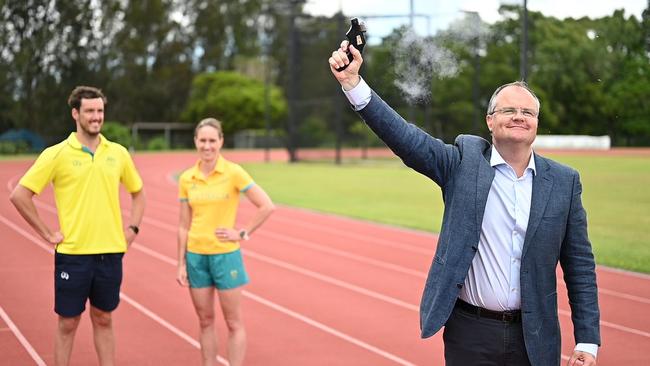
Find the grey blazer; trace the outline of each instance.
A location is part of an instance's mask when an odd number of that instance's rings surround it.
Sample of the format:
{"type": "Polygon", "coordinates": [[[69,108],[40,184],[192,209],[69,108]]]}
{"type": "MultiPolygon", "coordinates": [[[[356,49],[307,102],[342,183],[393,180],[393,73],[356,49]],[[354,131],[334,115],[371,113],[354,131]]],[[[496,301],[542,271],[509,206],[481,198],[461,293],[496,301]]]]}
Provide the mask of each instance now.
{"type": "MultiPolygon", "coordinates": [[[[520,273],[522,322],[527,352],[532,365],[559,365],[561,356],[556,284],[556,269],[558,260],[563,270],[571,308],[575,342],[600,344],[599,313],[594,257],[588,237],[586,215],[581,202],[581,185],[577,171],[535,154],[536,172],[534,179],[529,221],[523,248],[520,273]]],[[[431,179],[441,187],[445,207],[441,231],[420,304],[420,322],[422,338],[430,337],[441,329],[449,317],[477,250],[487,198],[494,175],[494,168],[490,166],[491,144],[478,136],[459,135],[452,146],[434,138],[404,120],[373,91],[370,103],[358,113],[369,126],[405,164],[431,179]]]]}

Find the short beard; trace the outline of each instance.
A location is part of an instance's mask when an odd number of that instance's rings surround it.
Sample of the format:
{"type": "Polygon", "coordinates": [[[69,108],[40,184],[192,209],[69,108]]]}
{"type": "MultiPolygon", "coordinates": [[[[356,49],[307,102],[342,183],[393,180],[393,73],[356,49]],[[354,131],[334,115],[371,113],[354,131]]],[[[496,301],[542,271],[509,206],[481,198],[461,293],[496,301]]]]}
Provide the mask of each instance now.
{"type": "Polygon", "coordinates": [[[96,132],[91,131],[84,126],[80,124],[80,126],[84,133],[85,134],[91,137],[95,137],[99,135],[101,131],[101,128],[96,132]]]}

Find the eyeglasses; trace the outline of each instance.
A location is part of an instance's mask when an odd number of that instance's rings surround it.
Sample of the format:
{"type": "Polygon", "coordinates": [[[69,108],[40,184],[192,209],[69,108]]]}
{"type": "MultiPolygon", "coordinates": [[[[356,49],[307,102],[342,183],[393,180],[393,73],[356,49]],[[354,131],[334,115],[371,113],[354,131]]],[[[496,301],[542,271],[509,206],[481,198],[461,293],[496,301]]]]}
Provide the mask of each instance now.
{"type": "Polygon", "coordinates": [[[497,113],[499,113],[507,117],[511,117],[516,115],[519,110],[523,116],[527,118],[535,118],[538,116],[538,112],[535,111],[530,109],[524,108],[505,107],[505,108],[498,109],[491,112],[490,115],[497,113]]]}

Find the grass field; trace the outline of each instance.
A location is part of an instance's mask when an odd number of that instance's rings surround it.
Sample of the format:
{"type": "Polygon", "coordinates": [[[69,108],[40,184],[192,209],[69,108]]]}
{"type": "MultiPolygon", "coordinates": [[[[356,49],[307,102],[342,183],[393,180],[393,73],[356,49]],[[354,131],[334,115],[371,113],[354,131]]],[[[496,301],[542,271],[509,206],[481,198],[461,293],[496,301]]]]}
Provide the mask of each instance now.
{"type": "MultiPolygon", "coordinates": [[[[432,181],[407,168],[397,159],[349,162],[340,166],[329,163],[316,163],[312,162],[295,164],[276,163],[268,164],[243,164],[259,184],[263,186],[277,203],[344,215],[389,224],[436,232],[440,229],[443,207],[439,188],[432,181]]],[[[553,155],[554,159],[573,167],[580,172],[583,186],[583,202],[588,214],[590,237],[598,263],[614,267],[641,272],[650,273],[650,159],[638,157],[573,156],[553,155]]]]}

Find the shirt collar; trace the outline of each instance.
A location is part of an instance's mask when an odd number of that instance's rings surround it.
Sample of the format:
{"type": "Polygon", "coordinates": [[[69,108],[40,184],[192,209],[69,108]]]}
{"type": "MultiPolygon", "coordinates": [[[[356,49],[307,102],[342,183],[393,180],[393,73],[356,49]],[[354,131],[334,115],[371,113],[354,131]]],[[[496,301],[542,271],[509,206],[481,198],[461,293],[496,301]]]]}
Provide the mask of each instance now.
{"type": "MultiPolygon", "coordinates": [[[[77,149],[82,150],[83,146],[76,136],[76,132],[71,132],[71,133],[67,139],[67,143],[74,148],[77,149]]],[[[102,146],[106,147],[109,143],[109,141],[101,134],[99,134],[100,142],[98,146],[102,146]]]]}
{"type": "MultiPolygon", "coordinates": [[[[215,165],[215,166],[212,171],[209,175],[213,174],[214,172],[222,174],[225,170],[225,161],[220,154],[215,165]]],[[[201,161],[200,158],[194,165],[192,174],[193,178],[204,178],[204,177],[200,169],[200,165],[201,161]]]]}
{"type": "MultiPolygon", "coordinates": [[[[492,151],[490,159],[490,164],[493,168],[494,167],[498,165],[504,164],[508,165],[495,147],[496,146],[492,145],[492,151]]],[[[530,169],[532,171],[533,175],[536,175],[536,168],[534,156],[534,153],[531,154],[526,170],[530,169]]]]}

